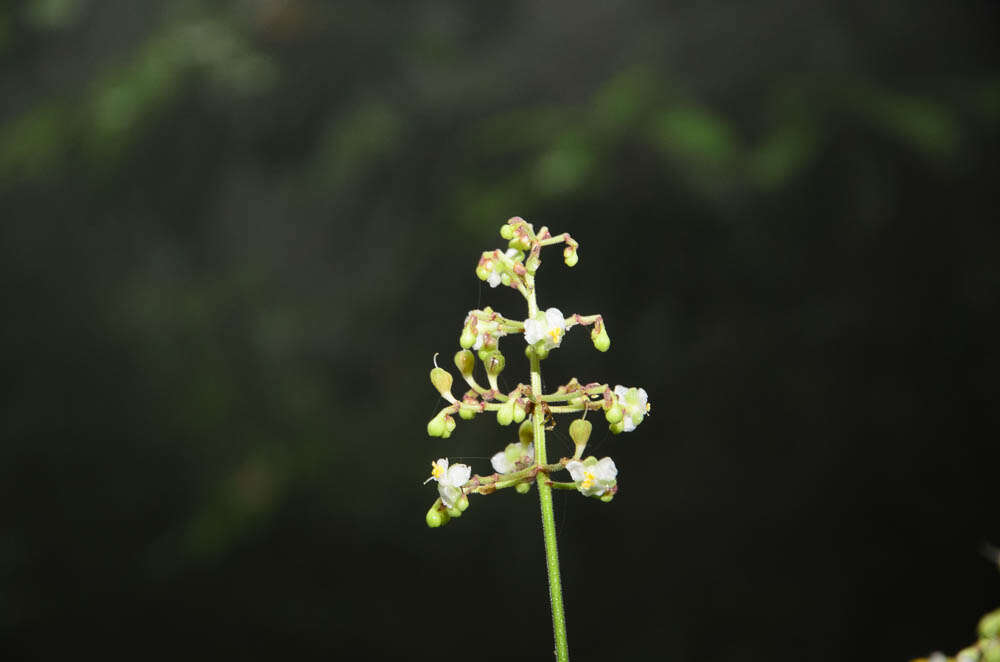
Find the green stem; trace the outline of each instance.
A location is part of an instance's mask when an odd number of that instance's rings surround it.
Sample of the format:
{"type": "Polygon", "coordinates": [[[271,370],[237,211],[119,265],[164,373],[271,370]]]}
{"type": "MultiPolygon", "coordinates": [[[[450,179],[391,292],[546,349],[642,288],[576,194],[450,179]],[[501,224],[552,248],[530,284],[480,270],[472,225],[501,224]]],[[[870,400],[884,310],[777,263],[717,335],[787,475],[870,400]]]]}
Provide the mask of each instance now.
{"type": "MultiPolygon", "coordinates": [[[[569,657],[556,534],[551,487],[548,476],[540,472],[536,478],[539,496],[549,587],[556,655],[557,662],[568,662],[569,657]]],[[[546,455],[544,419],[536,414],[533,418],[533,430],[536,464],[543,465],[547,463],[546,455]]],[[[538,397],[542,392],[540,362],[535,352],[530,352],[530,364],[532,393],[538,397]]],[[[529,318],[533,318],[538,313],[533,274],[528,274],[528,295],[529,318]]]]}

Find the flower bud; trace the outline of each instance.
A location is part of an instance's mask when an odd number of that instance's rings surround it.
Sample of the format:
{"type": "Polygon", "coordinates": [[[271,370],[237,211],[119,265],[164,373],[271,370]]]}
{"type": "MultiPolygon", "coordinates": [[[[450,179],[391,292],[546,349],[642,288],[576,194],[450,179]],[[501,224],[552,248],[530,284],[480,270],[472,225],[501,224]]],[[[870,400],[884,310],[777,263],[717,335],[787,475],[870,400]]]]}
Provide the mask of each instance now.
{"type": "Polygon", "coordinates": [[[460,346],[466,349],[473,347],[476,341],[476,335],[467,324],[463,328],[459,340],[460,346]]]}
{"type": "Polygon", "coordinates": [[[468,509],[469,505],[469,500],[466,494],[462,494],[460,498],[456,501],[456,507],[462,512],[468,509]]]}
{"type": "Polygon", "coordinates": [[[427,512],[426,517],[426,523],[431,528],[437,528],[447,523],[450,518],[447,512],[441,509],[440,499],[438,499],[427,512]]]}
{"type": "Polygon", "coordinates": [[[571,246],[567,246],[564,250],[564,261],[567,266],[571,267],[575,266],[578,262],[578,256],[577,252],[575,248],[571,246]]]}
{"type": "Polygon", "coordinates": [[[515,486],[515,490],[520,494],[527,494],[530,490],[531,486],[531,482],[525,482],[523,483],[519,483],[515,486]]]}
{"type": "Polygon", "coordinates": [[[589,440],[592,430],[592,424],[586,420],[581,418],[573,421],[569,427],[569,434],[576,446],[585,446],[589,440]]]}
{"type": "Polygon", "coordinates": [[[497,421],[499,425],[504,426],[509,425],[513,419],[514,399],[512,398],[501,404],[497,412],[497,421]]]}
{"type": "Polygon", "coordinates": [[[453,381],[451,374],[442,368],[436,367],[430,371],[430,379],[432,383],[442,396],[451,401],[455,400],[450,391],[453,381]]]}
{"type": "Polygon", "coordinates": [[[454,357],[454,361],[455,365],[463,377],[467,377],[471,375],[473,371],[475,363],[475,359],[471,351],[464,349],[457,352],[454,357]]]}
{"type": "Polygon", "coordinates": [[[980,638],[987,639],[992,639],[1000,637],[1000,608],[983,616],[978,625],[978,630],[980,638]]]}
{"type": "Polygon", "coordinates": [[[463,405],[459,410],[459,416],[464,420],[472,420],[475,416],[477,412],[475,408],[468,406],[463,405]]]}
{"type": "Polygon", "coordinates": [[[453,417],[446,415],[445,418],[445,426],[446,436],[450,436],[451,432],[453,432],[457,425],[453,417]]]}
{"type": "Polygon", "coordinates": [[[489,352],[488,351],[486,358],[482,359],[487,372],[490,376],[496,376],[500,374],[505,367],[505,356],[498,350],[494,350],[489,352]]]}
{"type": "Polygon", "coordinates": [[[533,424],[530,417],[520,424],[518,432],[519,441],[523,444],[526,445],[533,442],[534,438],[533,424]]]}
{"type": "Polygon", "coordinates": [[[513,421],[519,423],[525,420],[527,414],[526,409],[523,403],[520,399],[515,399],[514,403],[513,412],[513,421]]]}
{"type": "Polygon", "coordinates": [[[509,242],[509,248],[512,248],[523,251],[528,251],[531,247],[531,241],[527,234],[515,234],[509,242]]]}
{"type": "Polygon", "coordinates": [[[446,414],[444,410],[443,410],[427,423],[427,431],[430,437],[442,437],[446,432],[446,427],[445,418],[446,414]]]}
{"type": "Polygon", "coordinates": [[[609,492],[599,497],[598,497],[602,502],[607,503],[611,501],[614,497],[614,494],[609,492]]]}
{"type": "Polygon", "coordinates": [[[624,414],[622,406],[616,403],[606,410],[605,416],[607,421],[612,424],[616,424],[622,421],[624,414]]]}
{"type": "Polygon", "coordinates": [[[457,507],[447,508],[446,513],[452,518],[458,518],[462,516],[462,511],[457,507]]]}
{"type": "Polygon", "coordinates": [[[505,286],[510,286],[511,282],[511,278],[508,272],[503,272],[500,277],[501,283],[505,286]]]}
{"type": "Polygon", "coordinates": [[[540,360],[546,359],[550,351],[544,347],[544,343],[539,342],[537,345],[528,345],[525,350],[525,354],[529,359],[533,356],[535,356],[540,360]]]}
{"type": "Polygon", "coordinates": [[[602,352],[608,351],[611,343],[606,327],[602,320],[598,320],[595,324],[591,331],[591,338],[595,348],[602,352]]]}
{"type": "Polygon", "coordinates": [[[513,238],[514,234],[514,228],[508,223],[506,223],[500,227],[500,236],[505,239],[509,240],[513,238]]]}
{"type": "Polygon", "coordinates": [[[621,434],[624,430],[624,426],[623,422],[619,421],[620,422],[609,424],[609,430],[614,434],[621,434]]]}

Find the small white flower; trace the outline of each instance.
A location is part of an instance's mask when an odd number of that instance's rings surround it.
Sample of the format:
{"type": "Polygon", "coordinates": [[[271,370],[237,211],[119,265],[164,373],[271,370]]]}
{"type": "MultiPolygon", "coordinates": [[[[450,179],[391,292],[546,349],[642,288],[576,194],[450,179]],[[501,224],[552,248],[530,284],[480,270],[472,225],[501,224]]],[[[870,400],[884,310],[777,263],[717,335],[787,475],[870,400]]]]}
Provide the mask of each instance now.
{"type": "MultiPolygon", "coordinates": [[[[487,279],[488,284],[493,288],[496,288],[501,282],[501,270],[498,269],[498,263],[494,262],[492,269],[487,279]]],[[[505,256],[509,259],[514,259],[519,253],[518,249],[510,248],[506,251],[505,256]]]]}
{"type": "Polygon", "coordinates": [[[566,467],[581,493],[586,496],[602,495],[616,485],[617,468],[610,457],[602,458],[599,462],[596,458],[590,457],[583,461],[573,460],[567,463],[566,467]]]}
{"type": "Polygon", "coordinates": [[[434,480],[438,482],[438,490],[443,504],[449,508],[453,508],[462,494],[462,486],[471,478],[471,468],[464,464],[456,464],[449,466],[449,461],[445,458],[441,458],[432,463],[432,474],[424,483],[434,480]]]}
{"type": "Polygon", "coordinates": [[[651,406],[648,402],[648,393],[642,388],[627,388],[618,384],[613,390],[623,409],[623,431],[628,432],[634,430],[651,410],[651,406]]]}
{"type": "Polygon", "coordinates": [[[526,445],[517,442],[507,445],[506,450],[496,453],[491,459],[491,465],[497,473],[504,474],[514,472],[517,468],[517,462],[522,461],[526,458],[532,461],[534,460],[534,447],[532,442],[526,445]]]}
{"type": "Polygon", "coordinates": [[[539,313],[533,318],[524,321],[524,327],[525,339],[530,346],[544,340],[545,349],[551,349],[560,345],[566,328],[566,321],[559,309],[555,308],[550,308],[543,313],[539,313]]]}

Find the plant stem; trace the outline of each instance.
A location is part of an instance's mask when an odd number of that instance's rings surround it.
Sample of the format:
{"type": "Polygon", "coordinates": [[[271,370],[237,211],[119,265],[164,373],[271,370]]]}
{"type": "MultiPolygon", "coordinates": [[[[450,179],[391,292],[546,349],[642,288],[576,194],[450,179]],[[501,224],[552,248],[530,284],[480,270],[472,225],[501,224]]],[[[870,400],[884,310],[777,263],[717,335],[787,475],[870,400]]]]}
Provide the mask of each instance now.
{"type": "MultiPolygon", "coordinates": [[[[549,587],[556,655],[557,662],[568,662],[569,658],[558,553],[551,487],[548,476],[540,472],[536,478],[539,496],[549,587]]],[[[547,463],[545,443],[544,417],[537,410],[533,417],[533,430],[536,464],[543,465],[547,463]]],[[[533,397],[539,397],[542,393],[542,388],[539,357],[531,351],[530,358],[531,382],[533,397]]],[[[528,274],[528,297],[529,319],[538,312],[533,274],[528,274]]]]}

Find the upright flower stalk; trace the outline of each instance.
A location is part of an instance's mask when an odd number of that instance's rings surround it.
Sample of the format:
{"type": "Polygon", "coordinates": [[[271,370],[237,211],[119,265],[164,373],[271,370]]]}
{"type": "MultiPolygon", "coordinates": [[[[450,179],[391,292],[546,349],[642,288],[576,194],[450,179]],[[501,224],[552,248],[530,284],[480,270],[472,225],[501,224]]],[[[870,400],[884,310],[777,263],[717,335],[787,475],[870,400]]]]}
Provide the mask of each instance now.
{"type": "Polygon", "coordinates": [[[567,233],[552,235],[545,226],[538,230],[518,216],[501,226],[500,235],[508,241],[508,248],[482,252],[475,274],[492,287],[504,285],[520,292],[527,303],[527,319],[509,319],[488,307],[468,312],[459,339],[460,349],[453,360],[468,389],[460,398],[452,394],[453,376],[435,363],[430,375],[432,384],[448,403],[426,426],[429,436],[448,438],[456,428],[455,413],[465,421],[490,411],[502,427],[518,423],[517,440],[491,458],[494,474],[472,474],[470,466],[449,463],[446,457],[433,462],[429,481],[436,481],[439,495],[425,517],[432,529],[460,516],[469,508],[468,494],[488,494],[510,487],[523,494],[535,483],[538,489],[557,661],[569,660],[568,646],[552,498],[552,489],[567,489],[608,502],[617,494],[617,467],[611,458],[582,457],[593,427],[586,417],[589,411],[602,410],[612,433],[631,432],[651,411],[645,389],[600,383],[581,384],[575,377],[546,395],[542,389],[541,362],[562,344],[567,332],[575,326],[589,326],[593,346],[603,352],[610,348],[610,338],[601,314],[564,316],[558,308],[539,309],[536,281],[543,246],[563,244],[563,261],[572,268],[578,261],[578,243],[567,233]],[[514,335],[523,336],[531,380],[505,393],[499,388],[498,377],[507,365],[498,345],[501,338],[514,335]],[[556,427],[555,414],[580,414],[568,427],[575,446],[574,456],[548,463],[545,432],[556,427]],[[475,378],[475,350],[486,374],[485,387],[475,378]],[[569,481],[553,481],[553,473],[568,471],[569,481]]]}

